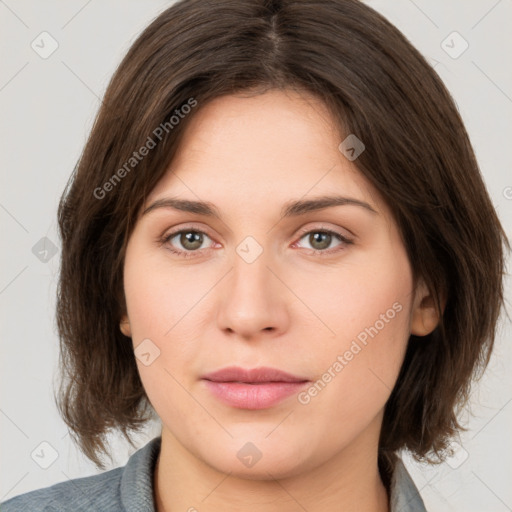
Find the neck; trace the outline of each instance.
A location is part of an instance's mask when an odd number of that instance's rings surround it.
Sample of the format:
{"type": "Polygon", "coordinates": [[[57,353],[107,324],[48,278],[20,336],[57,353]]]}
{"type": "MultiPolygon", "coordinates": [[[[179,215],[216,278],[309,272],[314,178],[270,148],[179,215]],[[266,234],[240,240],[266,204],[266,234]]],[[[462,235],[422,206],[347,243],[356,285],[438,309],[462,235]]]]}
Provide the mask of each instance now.
{"type": "Polygon", "coordinates": [[[250,512],[295,512],[299,510],[330,512],[389,512],[389,496],[379,473],[377,458],[377,445],[368,442],[368,437],[359,439],[320,465],[295,476],[274,479],[270,474],[264,479],[254,479],[240,478],[233,474],[220,472],[191,453],[164,427],[162,431],[162,444],[154,476],[156,512],[188,511],[193,512],[235,512],[242,510],[250,512]]]}

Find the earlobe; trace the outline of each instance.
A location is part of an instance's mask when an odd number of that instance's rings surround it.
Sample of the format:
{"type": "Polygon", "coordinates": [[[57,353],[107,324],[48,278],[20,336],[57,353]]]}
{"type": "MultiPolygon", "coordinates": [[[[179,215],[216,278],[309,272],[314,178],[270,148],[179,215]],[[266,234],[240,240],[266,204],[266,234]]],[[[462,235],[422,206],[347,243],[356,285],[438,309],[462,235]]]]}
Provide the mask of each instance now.
{"type": "MultiPolygon", "coordinates": [[[[411,316],[411,323],[410,328],[411,334],[418,336],[425,336],[431,333],[437,326],[439,324],[440,318],[435,306],[435,302],[428,288],[422,279],[416,290],[416,294],[413,306],[413,310],[411,316]]],[[[441,308],[444,310],[444,300],[442,300],[441,308]]]]}
{"type": "Polygon", "coordinates": [[[132,336],[130,323],[127,315],[123,315],[120,322],[120,329],[123,334],[128,337],[132,336]]]}

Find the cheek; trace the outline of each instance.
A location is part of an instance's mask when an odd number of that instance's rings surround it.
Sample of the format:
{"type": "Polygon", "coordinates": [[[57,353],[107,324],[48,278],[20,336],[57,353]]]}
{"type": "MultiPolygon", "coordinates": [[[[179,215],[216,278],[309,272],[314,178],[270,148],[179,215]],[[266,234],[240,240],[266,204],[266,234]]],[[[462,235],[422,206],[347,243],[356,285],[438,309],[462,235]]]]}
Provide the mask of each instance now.
{"type": "Polygon", "coordinates": [[[190,398],[182,386],[189,387],[183,373],[183,369],[193,367],[197,345],[189,341],[198,339],[197,327],[189,322],[195,311],[194,306],[205,292],[190,282],[190,274],[179,272],[170,272],[169,267],[133,248],[132,252],[128,253],[125,264],[124,283],[127,308],[132,334],[132,341],[140,377],[149,400],[160,417],[168,424],[176,422],[176,418],[187,417],[190,413],[190,398]],[[176,339],[188,341],[176,343],[176,339]],[[149,352],[150,356],[143,356],[149,352]]]}
{"type": "Polygon", "coordinates": [[[409,324],[411,293],[411,282],[410,275],[394,265],[379,268],[376,264],[372,271],[362,273],[354,272],[344,281],[347,287],[337,303],[338,313],[335,329],[338,334],[338,348],[348,350],[347,358],[351,358],[350,352],[366,362],[369,367],[392,368],[401,360],[409,335],[409,324]]]}
{"type": "MultiPolygon", "coordinates": [[[[316,382],[303,397],[303,403],[316,403],[320,416],[324,414],[334,418],[348,428],[354,428],[354,434],[372,419],[384,406],[393,388],[401,366],[410,334],[409,330],[411,307],[412,276],[409,263],[404,250],[393,249],[386,252],[377,253],[363,264],[355,265],[340,272],[333,272],[325,282],[329,287],[330,293],[325,294],[322,300],[317,299],[316,306],[322,314],[321,318],[335,334],[324,338],[328,341],[320,346],[324,349],[318,353],[316,382]]],[[[308,297],[319,297],[316,293],[308,297]]]]}
{"type": "Polygon", "coordinates": [[[356,339],[370,347],[370,341],[374,339],[379,341],[371,344],[371,349],[378,352],[389,346],[400,345],[407,341],[411,303],[412,276],[406,255],[393,251],[394,258],[383,258],[380,253],[371,255],[352,264],[351,262],[306,276],[302,273],[294,278],[291,274],[288,281],[299,296],[307,298],[308,311],[303,311],[307,317],[311,316],[317,331],[315,338],[322,338],[322,348],[337,350],[348,349],[351,341],[356,339]]]}
{"type": "Polygon", "coordinates": [[[163,249],[148,251],[134,242],[133,246],[128,246],[124,269],[124,287],[128,313],[132,330],[132,337],[135,344],[145,338],[155,338],[163,343],[172,337],[173,333],[187,323],[188,314],[198,305],[208,288],[208,278],[204,275],[199,276],[192,268],[173,267],[163,249]]]}
{"type": "Polygon", "coordinates": [[[177,385],[176,379],[183,381],[176,369],[190,367],[190,363],[194,358],[194,343],[174,343],[175,339],[188,340],[198,339],[196,323],[192,324],[190,320],[205,290],[190,280],[190,272],[170,271],[170,267],[164,255],[155,251],[151,253],[134,243],[128,246],[124,269],[124,286],[128,316],[130,321],[132,340],[140,376],[151,401],[162,394],[162,382],[174,389],[177,385]],[[140,354],[151,354],[142,358],[140,354]]]}

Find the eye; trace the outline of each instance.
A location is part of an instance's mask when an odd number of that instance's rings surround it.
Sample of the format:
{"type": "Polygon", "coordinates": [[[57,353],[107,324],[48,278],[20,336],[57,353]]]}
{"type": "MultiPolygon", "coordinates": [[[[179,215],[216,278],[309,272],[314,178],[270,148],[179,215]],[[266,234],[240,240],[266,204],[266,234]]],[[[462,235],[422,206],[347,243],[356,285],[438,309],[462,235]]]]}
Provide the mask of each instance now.
{"type": "MultiPolygon", "coordinates": [[[[207,239],[211,239],[203,230],[190,229],[183,229],[167,234],[161,239],[161,243],[166,245],[169,251],[179,256],[187,258],[196,256],[200,251],[211,249],[212,245],[205,247],[203,245],[207,239]]],[[[337,231],[326,229],[315,229],[302,232],[300,240],[305,239],[310,245],[308,249],[316,255],[326,256],[343,250],[349,245],[354,242],[337,231]],[[332,248],[332,243],[338,241],[338,244],[332,248]]],[[[293,246],[297,246],[298,242],[296,242],[293,246]]]]}
{"type": "Polygon", "coordinates": [[[168,234],[164,237],[162,243],[167,244],[169,251],[187,258],[195,255],[193,253],[199,252],[199,250],[204,249],[203,244],[206,238],[210,238],[207,234],[202,231],[193,229],[185,229],[168,234]],[[176,249],[177,244],[181,245],[182,249],[176,249]]]}
{"type": "Polygon", "coordinates": [[[328,255],[344,249],[348,245],[352,244],[354,242],[340,233],[332,230],[324,229],[316,229],[308,231],[301,236],[300,240],[305,239],[310,245],[310,249],[314,251],[315,254],[328,255]],[[338,243],[332,251],[331,243],[338,241],[338,243]],[[330,246],[331,250],[327,250],[330,246]]]}

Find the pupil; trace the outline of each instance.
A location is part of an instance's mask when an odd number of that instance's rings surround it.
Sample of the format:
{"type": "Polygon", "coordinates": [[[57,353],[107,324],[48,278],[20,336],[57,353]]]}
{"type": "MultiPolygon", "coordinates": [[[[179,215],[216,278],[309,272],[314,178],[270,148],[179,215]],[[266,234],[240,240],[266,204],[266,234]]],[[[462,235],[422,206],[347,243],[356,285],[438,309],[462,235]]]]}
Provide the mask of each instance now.
{"type": "Polygon", "coordinates": [[[189,249],[196,249],[200,247],[202,243],[201,236],[199,233],[195,232],[187,232],[182,235],[182,237],[181,242],[183,246],[189,249]]]}
{"type": "Polygon", "coordinates": [[[324,249],[330,246],[331,235],[328,233],[320,233],[318,232],[313,234],[310,237],[310,241],[311,245],[316,248],[319,249],[324,249]],[[315,243],[319,242],[319,247],[318,245],[315,247],[315,243]]]}

